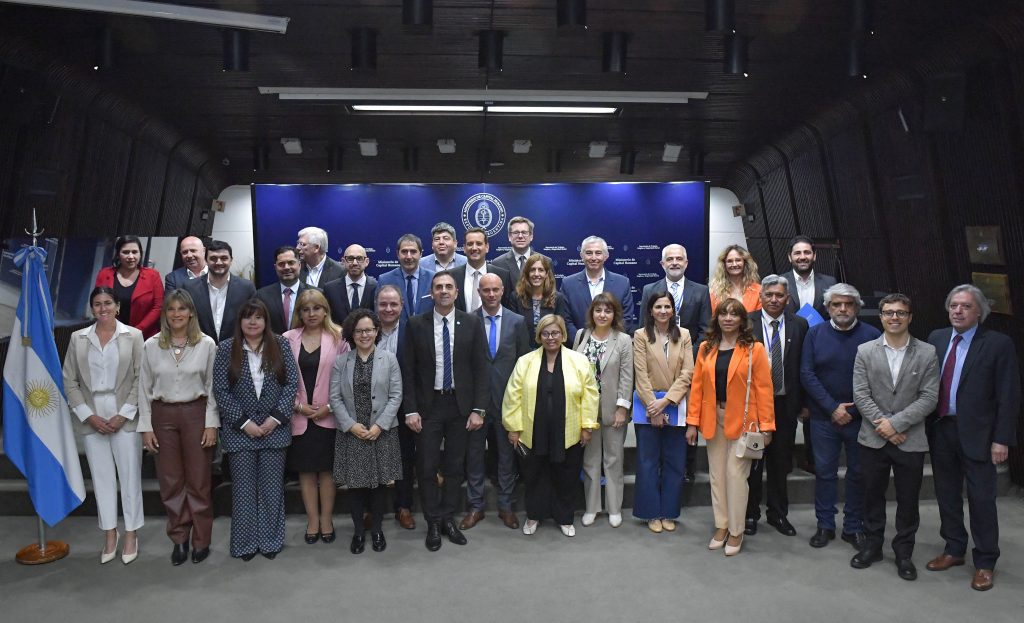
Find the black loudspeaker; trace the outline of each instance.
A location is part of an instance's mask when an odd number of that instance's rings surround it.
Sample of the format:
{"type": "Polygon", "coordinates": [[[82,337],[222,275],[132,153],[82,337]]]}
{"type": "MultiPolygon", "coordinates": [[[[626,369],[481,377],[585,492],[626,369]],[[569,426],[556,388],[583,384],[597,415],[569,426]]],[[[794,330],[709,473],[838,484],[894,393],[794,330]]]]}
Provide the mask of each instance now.
{"type": "Polygon", "coordinates": [[[965,113],[966,75],[962,73],[951,73],[934,76],[927,79],[925,87],[924,118],[924,129],[928,132],[960,132],[964,129],[965,113]]]}

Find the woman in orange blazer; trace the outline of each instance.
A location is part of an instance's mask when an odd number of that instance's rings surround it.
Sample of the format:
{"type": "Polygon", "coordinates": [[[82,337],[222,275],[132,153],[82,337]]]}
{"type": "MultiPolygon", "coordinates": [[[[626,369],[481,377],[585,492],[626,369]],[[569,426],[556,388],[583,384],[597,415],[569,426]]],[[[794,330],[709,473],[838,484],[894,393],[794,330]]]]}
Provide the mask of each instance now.
{"type": "Polygon", "coordinates": [[[733,442],[739,438],[743,429],[748,377],[750,386],[747,420],[749,424],[757,423],[769,444],[775,426],[773,388],[770,363],[763,345],[755,340],[744,305],[737,299],[727,298],[721,302],[712,315],[705,341],[701,344],[695,366],[687,412],[687,442],[696,445],[698,430],[706,438],[712,499],[716,530],[709,544],[709,550],[724,548],[726,556],[738,554],[742,545],[751,459],[736,458],[733,442]]]}
{"type": "Polygon", "coordinates": [[[742,246],[736,244],[727,246],[720,254],[708,285],[713,313],[721,301],[727,298],[735,298],[741,300],[747,312],[751,313],[761,309],[760,296],[761,287],[757,264],[748,251],[742,246]]]}
{"type": "Polygon", "coordinates": [[[116,239],[112,266],[101,268],[94,285],[109,287],[114,290],[116,300],[120,307],[117,320],[138,329],[147,340],[160,330],[160,315],[164,295],[163,280],[157,270],[142,266],[142,242],[137,236],[125,235],[116,239]]]}

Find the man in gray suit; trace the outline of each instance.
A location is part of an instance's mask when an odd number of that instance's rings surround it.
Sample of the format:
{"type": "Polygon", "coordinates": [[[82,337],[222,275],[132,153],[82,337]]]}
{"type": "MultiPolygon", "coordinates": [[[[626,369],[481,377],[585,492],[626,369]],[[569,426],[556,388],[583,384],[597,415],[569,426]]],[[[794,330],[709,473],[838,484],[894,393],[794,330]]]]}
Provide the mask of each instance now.
{"type": "Polygon", "coordinates": [[[864,484],[865,511],[864,524],[865,544],[851,561],[852,568],[863,569],[881,560],[886,518],[886,492],[892,470],[896,494],[897,508],[895,520],[896,534],[892,542],[899,578],[915,581],[918,573],[911,559],[919,522],[919,494],[923,478],[924,457],[928,447],[924,420],[934,410],[938,400],[939,368],[934,346],[911,336],[908,329],[912,319],[911,300],[903,294],[890,294],[882,299],[879,306],[884,331],[881,338],[859,345],[855,361],[853,381],[854,401],[863,418],[857,440],[861,448],[861,467],[864,484]]]}
{"type": "MultiPolygon", "coordinates": [[[[531,247],[534,236],[534,223],[526,217],[516,216],[509,220],[507,226],[508,238],[512,249],[494,259],[493,264],[508,271],[510,275],[513,288],[518,283],[524,263],[531,255],[539,252],[531,247]]],[[[515,297],[514,293],[510,293],[509,297],[515,297]]]]}
{"type": "MultiPolygon", "coordinates": [[[[486,412],[493,414],[501,412],[505,387],[518,359],[533,349],[526,327],[525,318],[501,305],[504,292],[502,279],[496,273],[487,273],[480,278],[478,289],[481,305],[475,312],[483,321],[488,344],[489,383],[491,400],[486,412]]],[[[498,516],[507,527],[515,529],[520,525],[511,506],[517,476],[514,451],[498,417],[486,417],[483,427],[469,433],[467,452],[467,495],[468,511],[458,527],[463,530],[470,529],[484,518],[484,486],[486,478],[485,444],[490,443],[496,446],[498,458],[497,470],[498,482],[498,516]]]]}

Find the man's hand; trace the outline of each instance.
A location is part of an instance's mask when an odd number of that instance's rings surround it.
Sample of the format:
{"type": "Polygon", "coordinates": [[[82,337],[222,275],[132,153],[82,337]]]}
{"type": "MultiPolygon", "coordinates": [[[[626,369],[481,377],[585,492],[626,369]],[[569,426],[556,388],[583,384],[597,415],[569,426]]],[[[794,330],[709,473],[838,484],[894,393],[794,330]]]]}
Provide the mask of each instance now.
{"type": "Polygon", "coordinates": [[[849,402],[847,403],[840,403],[839,405],[832,414],[832,421],[839,426],[847,425],[852,420],[852,415],[848,414],[848,409],[854,406],[854,403],[849,402]]]}
{"type": "Polygon", "coordinates": [[[993,464],[998,465],[1007,460],[1008,456],[1008,446],[994,442],[991,447],[991,455],[993,464]]]}
{"type": "Polygon", "coordinates": [[[474,431],[480,429],[484,423],[484,419],[478,414],[480,413],[473,411],[467,419],[466,428],[469,431],[474,431]]]}
{"type": "Polygon", "coordinates": [[[422,428],[422,421],[421,416],[417,413],[411,413],[406,415],[405,421],[405,425],[413,431],[417,433],[421,432],[422,428]]]}

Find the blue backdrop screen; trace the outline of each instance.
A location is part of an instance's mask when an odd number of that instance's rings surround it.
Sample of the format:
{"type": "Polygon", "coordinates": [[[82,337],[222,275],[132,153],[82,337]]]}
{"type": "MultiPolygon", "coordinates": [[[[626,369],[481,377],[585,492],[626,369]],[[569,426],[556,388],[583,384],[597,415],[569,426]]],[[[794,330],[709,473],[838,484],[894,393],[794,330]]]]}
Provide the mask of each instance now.
{"type": "Polygon", "coordinates": [[[640,301],[639,293],[643,286],[664,276],[659,263],[661,247],[672,242],[685,245],[689,256],[688,278],[707,283],[709,189],[705,182],[658,183],[468,184],[255,185],[253,201],[258,286],[277,280],[273,268],[273,250],[279,246],[295,244],[300,228],[316,225],[328,231],[331,258],[338,259],[346,246],[357,242],[366,248],[371,262],[367,273],[376,276],[397,266],[395,243],[400,235],[411,232],[424,239],[424,254],[430,253],[430,229],[441,220],[453,225],[460,236],[467,226],[480,226],[489,231],[491,260],[509,249],[506,224],[513,216],[524,216],[535,222],[534,248],[552,258],[558,279],[583,269],[579,254],[580,242],[589,235],[601,236],[609,243],[610,255],[606,268],[630,277],[637,305],[640,301]]]}

